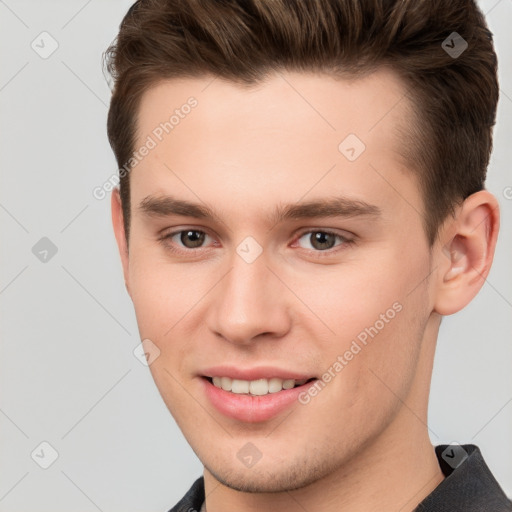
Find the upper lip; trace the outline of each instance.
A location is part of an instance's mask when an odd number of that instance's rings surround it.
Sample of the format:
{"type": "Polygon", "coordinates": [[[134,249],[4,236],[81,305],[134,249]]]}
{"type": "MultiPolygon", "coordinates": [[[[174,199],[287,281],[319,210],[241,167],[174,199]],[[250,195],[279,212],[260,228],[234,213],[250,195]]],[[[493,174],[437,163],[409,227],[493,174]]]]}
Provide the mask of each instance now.
{"type": "Polygon", "coordinates": [[[201,375],[207,377],[227,377],[235,379],[251,381],[261,379],[279,378],[284,380],[289,379],[300,380],[314,378],[313,375],[295,371],[291,371],[283,368],[268,366],[264,366],[248,368],[243,368],[227,365],[224,365],[207,368],[201,371],[201,375]]]}

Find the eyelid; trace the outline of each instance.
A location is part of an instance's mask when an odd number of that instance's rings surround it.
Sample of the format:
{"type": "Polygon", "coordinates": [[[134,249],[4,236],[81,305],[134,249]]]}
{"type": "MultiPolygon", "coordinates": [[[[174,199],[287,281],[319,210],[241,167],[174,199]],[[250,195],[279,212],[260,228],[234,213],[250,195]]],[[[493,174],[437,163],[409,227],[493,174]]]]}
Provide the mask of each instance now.
{"type": "Polygon", "coordinates": [[[301,231],[295,235],[293,245],[297,244],[300,239],[305,235],[318,232],[332,235],[339,238],[342,242],[331,248],[323,250],[318,250],[303,248],[301,248],[311,253],[322,255],[331,255],[339,250],[343,247],[351,244],[355,242],[355,236],[347,234],[349,236],[342,234],[335,230],[328,228],[308,228],[301,231]]]}
{"type": "Polygon", "coordinates": [[[187,248],[178,244],[172,240],[173,237],[187,231],[194,231],[205,234],[208,238],[209,237],[213,239],[216,238],[206,230],[202,228],[191,227],[184,226],[186,227],[177,228],[170,231],[162,230],[159,234],[157,240],[163,244],[167,248],[172,251],[178,253],[183,254],[185,253],[189,255],[202,250],[206,250],[210,248],[210,246],[203,246],[195,248],[187,248]]]}
{"type": "Polygon", "coordinates": [[[306,234],[311,233],[319,232],[331,234],[339,237],[345,240],[351,239],[355,236],[345,231],[341,233],[337,230],[330,228],[313,227],[313,228],[308,227],[301,230],[295,235],[295,238],[300,238],[306,234]]]}

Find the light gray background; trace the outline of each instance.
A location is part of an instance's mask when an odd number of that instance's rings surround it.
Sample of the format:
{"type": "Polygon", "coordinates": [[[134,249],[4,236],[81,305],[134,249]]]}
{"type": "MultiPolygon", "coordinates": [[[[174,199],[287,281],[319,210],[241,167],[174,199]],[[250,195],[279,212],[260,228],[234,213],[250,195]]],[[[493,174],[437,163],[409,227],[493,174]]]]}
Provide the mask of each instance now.
{"type": "MultiPolygon", "coordinates": [[[[0,277],[1,332],[0,375],[0,512],[141,511],[166,511],[176,503],[203,469],[174,423],[154,385],[149,372],[132,354],[139,341],[133,308],[125,289],[110,220],[109,199],[95,200],[91,191],[114,173],[117,167],[106,138],[106,118],[110,92],[101,69],[101,55],[117,33],[118,25],[132,1],[74,1],[0,0],[0,57],[1,147],[0,219],[2,230],[0,277]],[[58,42],[58,49],[45,60],[30,47],[44,30],[58,42]],[[40,238],[47,237],[59,248],[57,254],[43,264],[31,251],[40,238]],[[37,448],[45,440],[58,452],[58,459],[44,470],[30,457],[35,448],[40,461],[49,456],[49,448],[37,448]]],[[[488,187],[499,199],[502,210],[502,228],[493,270],[478,297],[463,312],[443,320],[435,365],[430,408],[430,427],[433,444],[454,442],[479,444],[491,469],[508,495],[512,495],[512,264],[512,174],[509,166],[512,159],[512,0],[487,0],[479,2],[494,34],[500,66],[501,96],[488,187]]]]}

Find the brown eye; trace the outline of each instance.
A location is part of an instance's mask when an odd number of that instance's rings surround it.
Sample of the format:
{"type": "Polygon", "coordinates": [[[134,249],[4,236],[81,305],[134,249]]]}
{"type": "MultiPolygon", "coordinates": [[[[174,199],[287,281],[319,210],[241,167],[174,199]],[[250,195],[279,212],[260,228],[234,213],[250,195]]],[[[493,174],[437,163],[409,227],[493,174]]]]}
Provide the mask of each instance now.
{"type": "Polygon", "coordinates": [[[199,247],[203,244],[205,239],[206,235],[205,233],[197,230],[186,230],[179,232],[180,238],[181,243],[186,247],[191,249],[199,247]]]}
{"type": "Polygon", "coordinates": [[[336,244],[336,240],[340,239],[342,244],[345,240],[342,236],[338,234],[325,231],[311,231],[303,234],[298,240],[306,239],[306,244],[301,246],[307,249],[313,249],[319,251],[324,251],[332,248],[341,244],[336,244]]]}
{"type": "Polygon", "coordinates": [[[333,234],[321,232],[315,232],[310,235],[310,239],[311,245],[315,248],[320,250],[327,249],[334,247],[336,238],[333,234]]]}

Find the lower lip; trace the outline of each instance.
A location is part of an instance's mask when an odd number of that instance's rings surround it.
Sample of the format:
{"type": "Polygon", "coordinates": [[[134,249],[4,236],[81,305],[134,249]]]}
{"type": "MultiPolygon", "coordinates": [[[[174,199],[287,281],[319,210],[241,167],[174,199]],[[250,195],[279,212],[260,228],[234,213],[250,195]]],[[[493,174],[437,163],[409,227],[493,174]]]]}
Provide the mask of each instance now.
{"type": "Polygon", "coordinates": [[[316,380],[294,388],[260,396],[244,394],[237,394],[229,392],[215,386],[206,378],[202,378],[203,383],[206,395],[216,409],[224,415],[235,420],[251,423],[262,422],[273,418],[293,404],[298,402],[298,396],[316,382],[316,380]]]}

